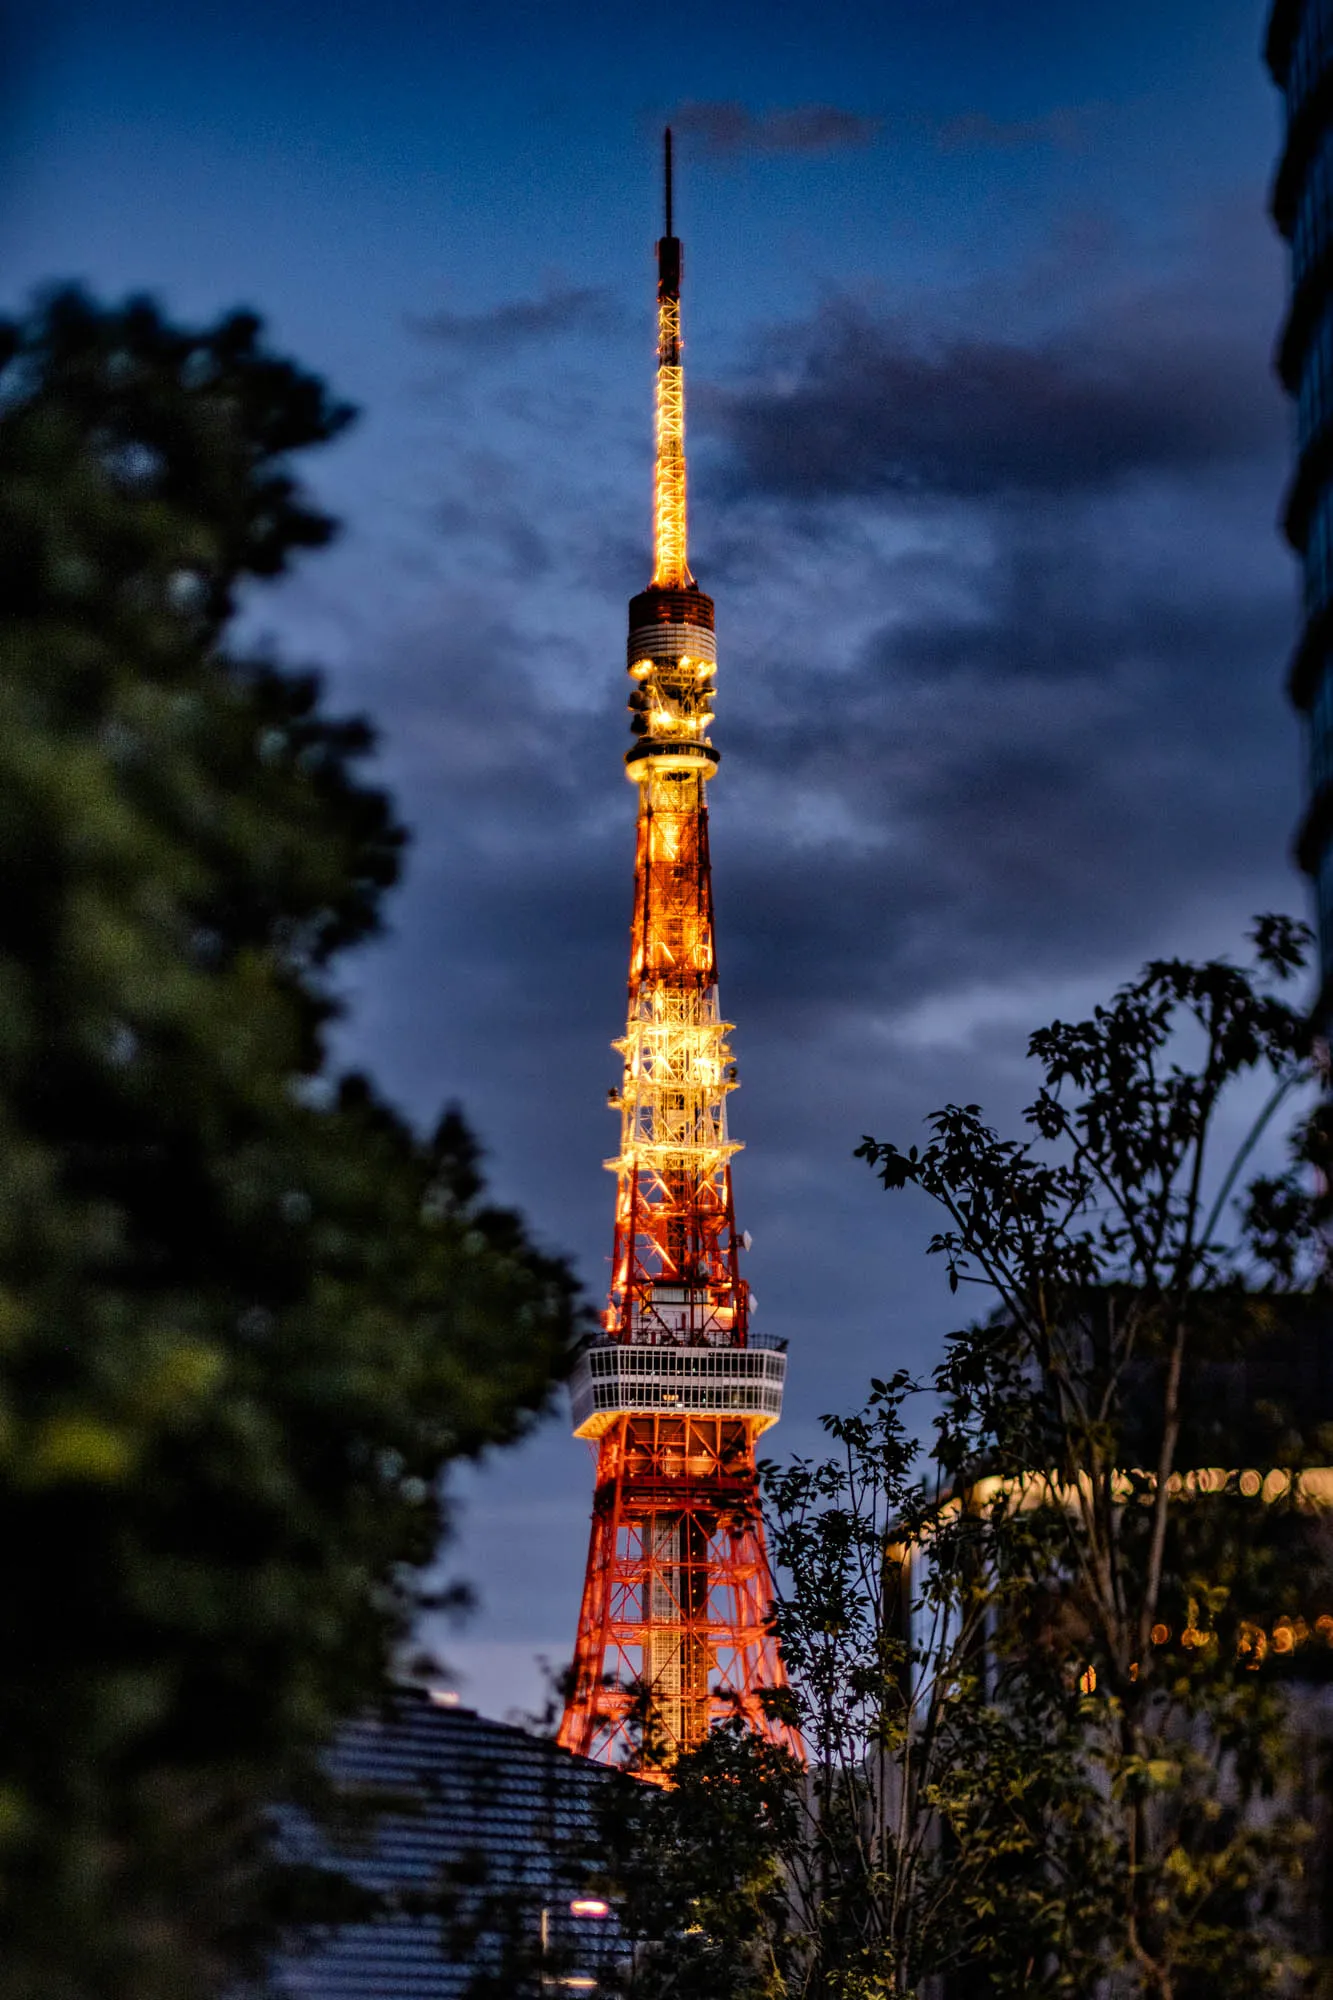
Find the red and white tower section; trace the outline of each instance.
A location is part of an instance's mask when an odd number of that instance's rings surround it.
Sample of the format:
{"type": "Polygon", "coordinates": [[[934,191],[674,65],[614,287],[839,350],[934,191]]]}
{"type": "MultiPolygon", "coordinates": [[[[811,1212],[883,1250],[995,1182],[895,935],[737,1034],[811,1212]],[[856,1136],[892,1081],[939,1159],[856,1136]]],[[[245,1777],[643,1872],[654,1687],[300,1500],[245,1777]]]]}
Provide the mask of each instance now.
{"type": "Polygon", "coordinates": [[[786,1360],[782,1345],[753,1336],[734,1212],[726,1101],[737,1080],[718,997],[706,789],[720,762],[710,739],[717,673],[713,606],[688,569],[680,309],[681,245],[672,232],[670,138],[667,134],[667,232],[659,243],[654,569],[651,584],[630,602],[628,656],[632,746],[624,761],[639,795],[633,914],[622,1084],[610,1097],[621,1121],[619,1153],[607,1162],[617,1186],[612,1278],[602,1331],[577,1363],[571,1384],[575,1434],[598,1444],[594,1511],[571,1689],[559,1736],[567,1748],[611,1761],[632,1758],[629,1719],[645,1699],[667,1758],[703,1738],[713,1722],[738,1712],[753,1728],[799,1752],[799,1740],[765,1713],[761,1692],[782,1686],[782,1665],[767,1621],[773,1591],[756,1495],[755,1440],[780,1417],[786,1360]]]}

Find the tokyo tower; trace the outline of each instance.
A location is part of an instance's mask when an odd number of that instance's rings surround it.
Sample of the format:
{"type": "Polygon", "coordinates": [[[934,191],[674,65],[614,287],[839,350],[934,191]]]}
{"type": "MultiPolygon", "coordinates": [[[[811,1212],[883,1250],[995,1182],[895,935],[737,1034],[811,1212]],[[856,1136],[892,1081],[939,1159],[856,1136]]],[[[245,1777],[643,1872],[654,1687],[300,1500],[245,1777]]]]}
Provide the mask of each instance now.
{"type": "Polygon", "coordinates": [[[714,606],[688,569],[680,311],[682,255],[672,227],[671,133],[666,131],[666,230],[658,244],[654,575],[629,606],[630,727],[636,741],[624,761],[638,792],[637,844],[626,1027],[621,1088],[609,1097],[621,1120],[620,1151],[607,1165],[617,1182],[612,1278],[601,1333],[581,1355],[571,1382],[575,1435],[598,1443],[593,1519],[574,1664],[559,1740],[581,1754],[634,1763],[631,1711],[645,1699],[664,1760],[702,1739],[714,1721],[733,1714],[800,1755],[799,1738],[764,1713],[760,1691],[782,1685],[784,1674],[767,1618],[773,1589],[756,1497],[755,1441],[780,1415],[786,1363],[784,1344],[754,1338],[734,1216],[726,1099],[737,1081],[718,998],[705,788],[720,763],[709,737],[715,698],[714,606]]]}

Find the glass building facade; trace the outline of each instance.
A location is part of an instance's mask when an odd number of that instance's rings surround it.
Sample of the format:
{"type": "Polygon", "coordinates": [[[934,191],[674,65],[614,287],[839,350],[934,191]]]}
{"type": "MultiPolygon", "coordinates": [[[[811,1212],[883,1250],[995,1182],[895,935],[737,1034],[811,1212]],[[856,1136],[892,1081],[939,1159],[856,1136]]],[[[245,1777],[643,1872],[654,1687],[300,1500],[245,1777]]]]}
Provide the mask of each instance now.
{"type": "Polygon", "coordinates": [[[1269,22],[1265,57],[1285,104],[1285,139],[1273,186],[1273,220],[1291,248],[1288,311],[1278,342],[1277,367],[1296,408],[1296,462],[1285,505],[1284,529],[1303,566],[1303,620],[1288,679],[1291,698],[1306,721],[1307,799],[1296,841],[1297,860],[1313,880],[1318,920],[1322,979],[1319,1011],[1326,1026],[1333,1021],[1333,0],[1276,0],[1269,22]]]}
{"type": "Polygon", "coordinates": [[[610,1991],[621,1945],[614,1915],[596,1891],[593,1801],[596,1787],[617,1780],[612,1772],[527,1731],[488,1720],[416,1687],[396,1689],[382,1709],[344,1727],[326,1760],[329,1774],[349,1816],[336,1838],[290,1809],[279,1814],[279,1842],[285,1858],[320,1868],[334,1867],[383,1903],[372,1920],[342,1922],[297,1936],[272,1964],[262,1993],[270,2000],[470,2000],[610,1991]]]}

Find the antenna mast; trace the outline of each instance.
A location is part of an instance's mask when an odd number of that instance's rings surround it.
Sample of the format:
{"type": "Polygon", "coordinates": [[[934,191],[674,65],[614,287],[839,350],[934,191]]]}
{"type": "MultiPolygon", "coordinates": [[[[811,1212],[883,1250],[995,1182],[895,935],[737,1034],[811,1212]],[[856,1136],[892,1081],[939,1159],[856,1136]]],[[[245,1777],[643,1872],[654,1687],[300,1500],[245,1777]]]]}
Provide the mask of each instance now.
{"type": "Polygon", "coordinates": [[[658,273],[658,333],[656,399],[656,456],[654,502],[654,587],[690,588],[694,581],[687,563],[686,479],[681,318],[682,250],[673,230],[673,173],[671,128],[664,132],[665,235],[657,243],[658,273]]]}

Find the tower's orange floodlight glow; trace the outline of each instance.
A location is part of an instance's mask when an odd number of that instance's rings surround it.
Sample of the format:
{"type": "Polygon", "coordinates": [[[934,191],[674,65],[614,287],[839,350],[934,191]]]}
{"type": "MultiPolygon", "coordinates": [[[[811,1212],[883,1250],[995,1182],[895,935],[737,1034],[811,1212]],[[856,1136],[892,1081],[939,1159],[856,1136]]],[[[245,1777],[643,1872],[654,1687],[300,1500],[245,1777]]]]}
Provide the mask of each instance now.
{"type": "Polygon", "coordinates": [[[716,669],[713,605],[688,570],[680,317],[681,247],[672,230],[671,133],[666,136],[666,233],[659,244],[654,571],[651,585],[630,603],[628,662],[633,746],[625,764],[640,793],[627,1013],[621,1088],[610,1096],[620,1118],[615,1232],[610,1289],[601,1335],[580,1358],[572,1383],[575,1433],[599,1445],[594,1514],[570,1696],[559,1735],[566,1747],[610,1760],[634,1759],[630,1717],[646,1712],[667,1757],[702,1738],[713,1721],[739,1712],[754,1728],[800,1753],[799,1739],[765,1713],[764,1691],[782,1686],[782,1666],[768,1622],[771,1581],[756,1495],[754,1440],[780,1416],[786,1357],[779,1344],[754,1338],[734,1216],[726,1101],[737,1077],[718,1003],[705,787],[720,759],[710,740],[716,669]]]}

